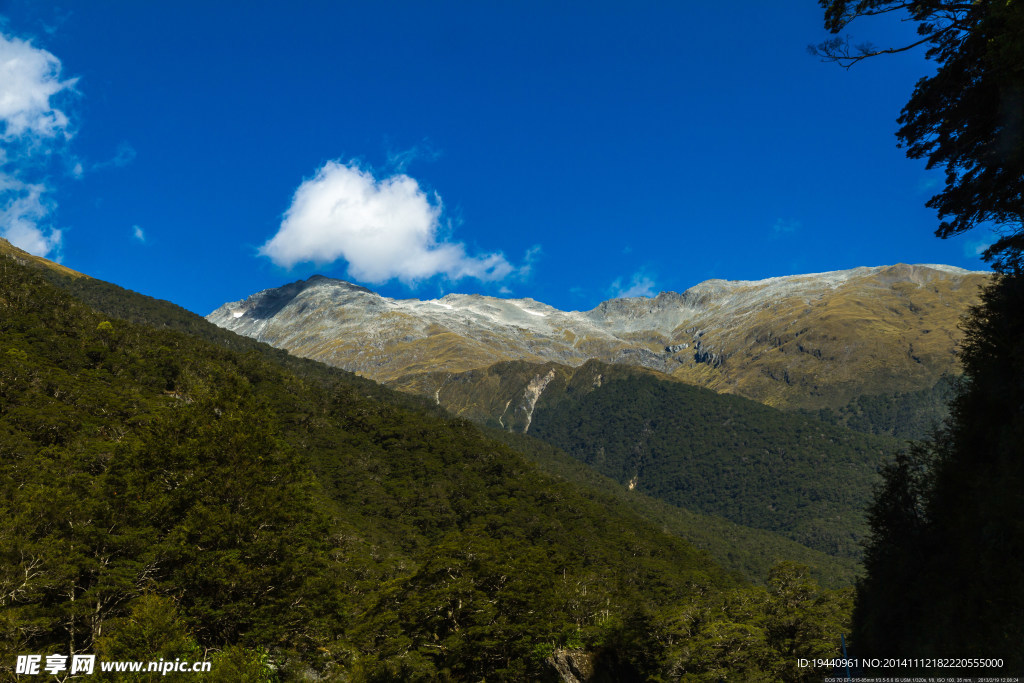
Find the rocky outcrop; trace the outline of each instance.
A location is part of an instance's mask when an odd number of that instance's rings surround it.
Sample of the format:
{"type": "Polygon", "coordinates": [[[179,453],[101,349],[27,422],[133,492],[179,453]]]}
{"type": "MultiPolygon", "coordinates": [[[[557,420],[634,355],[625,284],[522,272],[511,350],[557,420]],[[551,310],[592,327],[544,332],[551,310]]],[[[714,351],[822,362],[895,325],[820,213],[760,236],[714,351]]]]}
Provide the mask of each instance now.
{"type": "Polygon", "coordinates": [[[583,650],[556,649],[546,660],[559,676],[559,680],[563,683],[586,683],[591,680],[594,673],[594,669],[591,655],[583,650]]]}
{"type": "Polygon", "coordinates": [[[526,421],[523,429],[523,433],[527,433],[532,421],[533,413],[540,396],[546,387],[555,376],[555,372],[552,368],[547,374],[542,377],[535,377],[527,386],[524,395],[525,404],[524,409],[526,413],[526,421]]]}
{"type": "Polygon", "coordinates": [[[705,346],[702,341],[697,341],[694,347],[693,357],[695,362],[706,364],[716,369],[721,367],[724,361],[724,356],[705,346]]]}

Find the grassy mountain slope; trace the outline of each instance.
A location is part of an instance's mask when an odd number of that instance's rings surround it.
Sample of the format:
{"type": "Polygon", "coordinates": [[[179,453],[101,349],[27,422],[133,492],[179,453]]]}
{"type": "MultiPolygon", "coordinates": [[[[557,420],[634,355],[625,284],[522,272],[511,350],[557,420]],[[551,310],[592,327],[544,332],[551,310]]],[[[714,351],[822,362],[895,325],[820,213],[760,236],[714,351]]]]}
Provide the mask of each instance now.
{"type": "Polygon", "coordinates": [[[39,270],[63,275],[69,278],[77,279],[81,278],[90,279],[84,274],[47,259],[31,254],[13,245],[5,239],[0,236],[0,255],[10,259],[21,265],[31,266],[39,270]]]}
{"type": "Polygon", "coordinates": [[[970,306],[977,303],[981,287],[991,276],[981,273],[954,274],[924,266],[898,264],[821,291],[817,296],[786,296],[739,311],[742,323],[727,326],[710,324],[700,340],[710,358],[719,357],[720,363],[683,363],[671,374],[722,393],[738,394],[769,405],[791,408],[839,408],[859,396],[914,391],[932,387],[943,374],[960,372],[955,352],[962,335],[958,325],[970,306]]]}
{"type": "Polygon", "coordinates": [[[221,326],[377,380],[390,382],[411,374],[439,371],[459,374],[503,361],[552,362],[575,367],[591,359],[649,368],[722,393],[738,394],[776,407],[813,409],[842,407],[860,395],[918,391],[932,387],[943,374],[957,374],[958,320],[977,299],[979,288],[990,276],[943,265],[897,265],[774,278],[754,282],[709,280],[682,293],[664,292],[657,296],[607,300],[590,311],[562,311],[533,300],[452,294],[433,301],[391,299],[350,283],[319,276],[255,294],[242,301],[226,303],[207,317],[221,326]]]}

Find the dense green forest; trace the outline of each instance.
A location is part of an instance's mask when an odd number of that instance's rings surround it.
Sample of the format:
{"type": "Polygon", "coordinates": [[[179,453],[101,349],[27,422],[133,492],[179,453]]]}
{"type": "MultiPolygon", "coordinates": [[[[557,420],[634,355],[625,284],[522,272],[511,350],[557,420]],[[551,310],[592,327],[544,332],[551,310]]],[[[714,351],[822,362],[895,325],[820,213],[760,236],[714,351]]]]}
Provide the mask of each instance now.
{"type": "Polygon", "coordinates": [[[836,409],[827,408],[814,411],[800,411],[817,417],[828,424],[838,425],[869,434],[888,435],[899,439],[918,440],[930,437],[943,423],[949,414],[949,404],[955,396],[958,384],[957,378],[945,375],[933,387],[912,392],[899,392],[859,396],[846,405],[836,409]]]}
{"type": "MultiPolygon", "coordinates": [[[[115,318],[162,330],[175,330],[201,339],[231,351],[254,352],[267,361],[307,380],[329,386],[340,381],[350,385],[357,385],[364,394],[420,410],[435,410],[433,403],[408,395],[389,391],[374,382],[320,363],[292,355],[288,352],[220,328],[203,318],[175,304],[126,289],[115,284],[89,277],[72,275],[59,268],[42,266],[35,269],[38,274],[52,284],[68,292],[76,299],[109,318],[115,318]]],[[[7,251],[24,263],[34,263],[16,250],[0,241],[0,251],[7,251]]],[[[441,415],[442,411],[436,410],[434,414],[441,415]]]]}
{"type": "Polygon", "coordinates": [[[813,417],[776,410],[741,397],[717,394],[711,391],[642,374],[620,375],[598,387],[581,380],[560,392],[545,392],[538,401],[530,433],[560,448],[608,476],[643,493],[675,505],[719,516],[745,526],[774,531],[809,547],[840,557],[859,557],[861,539],[866,527],[862,512],[869,500],[882,462],[901,445],[891,438],[865,435],[822,423],[813,417]]]}
{"type": "MultiPolygon", "coordinates": [[[[550,475],[614,498],[649,521],[709,552],[718,564],[729,570],[737,571],[751,581],[763,583],[773,565],[780,561],[793,561],[808,567],[813,577],[828,587],[837,588],[852,585],[859,563],[850,557],[838,557],[814,550],[767,530],[740,525],[718,516],[700,514],[633,491],[626,495],[619,483],[598,473],[543,441],[483,426],[489,436],[510,446],[550,475]]],[[[366,396],[421,412],[442,416],[449,414],[433,402],[412,394],[389,390],[376,383],[323,364],[294,356],[285,351],[223,329],[172,303],[127,290],[114,284],[87,277],[74,277],[57,269],[45,267],[38,271],[43,277],[105,315],[162,329],[175,330],[196,336],[229,350],[256,353],[269,362],[316,384],[329,388],[339,383],[355,386],[366,396]]],[[[586,365],[598,367],[607,377],[631,376],[639,370],[626,366],[612,366],[592,361],[586,365]]],[[[530,364],[511,363],[503,365],[524,366],[524,371],[532,371],[530,364]]]]}
{"type": "Polygon", "coordinates": [[[852,558],[831,555],[808,547],[776,533],[739,524],[719,516],[698,513],[628,488],[548,443],[526,435],[483,426],[483,431],[496,440],[502,441],[527,456],[545,471],[582,487],[599,491],[622,502],[645,519],[708,552],[718,564],[743,575],[746,579],[755,583],[764,583],[775,564],[786,561],[807,567],[809,575],[825,587],[840,588],[852,586],[860,569],[860,562],[852,558]]]}
{"type": "MultiPolygon", "coordinates": [[[[881,409],[861,412],[864,423],[883,433],[869,436],[838,423],[837,411],[826,421],[816,412],[789,412],[734,395],[721,395],[639,367],[604,363],[593,359],[578,367],[510,361],[455,375],[441,372],[397,385],[434,397],[438,404],[496,431],[525,432],[566,452],[630,491],[637,509],[654,510],[645,502],[652,498],[709,518],[702,527],[715,526],[726,536],[722,518],[749,529],[781,535],[834,557],[855,560],[860,556],[859,540],[865,529],[862,514],[883,461],[906,443],[884,433],[886,420],[897,425],[927,401],[898,395],[893,399],[907,410],[887,410],[887,397],[866,397],[865,405],[881,409]]],[[[722,558],[722,546],[683,531],[683,535],[722,558]]],[[[751,548],[752,538],[731,545],[730,550],[740,554],[751,548]]],[[[745,566],[757,565],[748,552],[745,566]]],[[[547,458],[534,458],[548,468],[547,458]]],[[[928,403],[937,400],[927,391],[928,403]]]]}
{"type": "Polygon", "coordinates": [[[233,351],[181,332],[132,323],[90,309],[25,266],[0,259],[0,476],[0,665],[9,673],[16,653],[95,652],[107,658],[210,657],[216,680],[289,680],[310,674],[338,680],[512,680],[552,678],[555,651],[576,653],[620,677],[715,680],[726,671],[797,681],[817,674],[793,668],[793,652],[834,655],[848,614],[850,593],[823,590],[799,567],[780,563],[761,585],[750,584],[670,533],[644,520],[619,499],[542,473],[530,461],[467,423],[386,399],[391,393],[341,372],[299,362],[296,374],[257,350],[233,351]]]}

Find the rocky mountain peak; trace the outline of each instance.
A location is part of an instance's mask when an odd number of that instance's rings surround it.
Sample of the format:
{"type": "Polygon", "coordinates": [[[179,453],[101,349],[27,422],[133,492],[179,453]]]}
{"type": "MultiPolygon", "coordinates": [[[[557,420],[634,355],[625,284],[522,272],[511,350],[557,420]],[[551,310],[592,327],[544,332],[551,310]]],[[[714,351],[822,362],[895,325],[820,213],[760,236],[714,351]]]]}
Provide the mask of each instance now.
{"type": "Polygon", "coordinates": [[[510,360],[578,366],[589,359],[642,366],[719,390],[738,393],[772,404],[830,404],[875,387],[909,390],[934,383],[940,374],[954,370],[959,318],[977,299],[978,289],[990,276],[949,266],[900,264],[745,281],[708,280],[679,293],[665,291],[656,296],[606,300],[590,311],[563,311],[530,298],[506,299],[475,294],[451,294],[432,300],[387,298],[359,285],[319,276],[255,294],[244,300],[225,304],[207,317],[215,324],[306,356],[386,382],[416,372],[460,372],[510,360]]]}

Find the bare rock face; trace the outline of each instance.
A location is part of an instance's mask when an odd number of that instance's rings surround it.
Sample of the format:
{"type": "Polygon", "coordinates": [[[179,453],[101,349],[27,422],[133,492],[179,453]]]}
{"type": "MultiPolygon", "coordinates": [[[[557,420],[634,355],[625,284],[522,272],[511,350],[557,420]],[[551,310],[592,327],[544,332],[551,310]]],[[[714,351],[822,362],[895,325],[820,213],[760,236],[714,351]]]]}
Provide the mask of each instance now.
{"type": "Polygon", "coordinates": [[[594,668],[589,654],[583,651],[577,650],[557,649],[548,657],[547,662],[557,673],[562,683],[586,683],[591,680],[594,673],[594,668]]]}
{"type": "Polygon", "coordinates": [[[740,394],[771,405],[790,407],[839,406],[860,394],[913,390],[931,386],[943,373],[956,371],[956,347],[961,335],[957,325],[991,275],[948,266],[903,264],[751,281],[709,280],[680,293],[664,292],[656,296],[609,300],[586,312],[559,310],[534,300],[453,294],[434,300],[395,300],[343,281],[317,276],[222,306],[206,317],[217,325],[305,356],[379,380],[405,386],[413,374],[458,374],[510,360],[578,366],[590,359],[647,368],[723,392],[740,394]]]}

